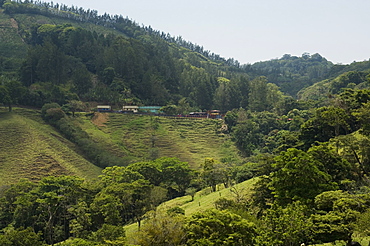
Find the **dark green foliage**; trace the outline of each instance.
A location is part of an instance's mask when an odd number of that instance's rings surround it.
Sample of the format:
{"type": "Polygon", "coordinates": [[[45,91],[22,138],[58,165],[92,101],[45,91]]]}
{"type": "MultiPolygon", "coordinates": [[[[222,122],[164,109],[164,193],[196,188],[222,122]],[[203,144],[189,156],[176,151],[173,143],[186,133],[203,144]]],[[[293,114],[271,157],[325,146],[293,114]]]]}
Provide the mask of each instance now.
{"type": "Polygon", "coordinates": [[[228,130],[230,133],[233,129],[232,128],[237,125],[238,115],[238,111],[237,109],[233,109],[233,110],[227,112],[224,118],[224,120],[228,127],[228,130]]]}
{"type": "Polygon", "coordinates": [[[351,132],[349,121],[350,117],[344,109],[336,107],[322,107],[315,110],[315,115],[312,117],[301,126],[301,133],[300,138],[305,144],[305,148],[309,148],[315,141],[325,142],[332,138],[336,136],[347,134],[351,132]]]}
{"type": "Polygon", "coordinates": [[[258,241],[258,245],[297,245],[304,243],[312,242],[313,234],[314,233],[312,220],[309,217],[309,211],[308,207],[298,202],[290,203],[286,208],[274,204],[270,209],[267,209],[259,222],[257,239],[258,241]]]}
{"type": "Polygon", "coordinates": [[[2,229],[4,228],[12,222],[13,216],[12,216],[15,212],[17,208],[16,200],[17,201],[19,196],[23,195],[31,191],[35,186],[35,184],[27,180],[21,180],[16,184],[12,185],[3,191],[1,192],[1,196],[0,201],[1,207],[0,211],[1,211],[0,216],[1,220],[0,228],[2,229]]]}
{"type": "Polygon", "coordinates": [[[233,128],[233,136],[237,145],[246,156],[248,156],[252,155],[253,151],[261,144],[262,136],[260,132],[259,125],[255,122],[251,120],[248,120],[244,122],[239,124],[233,128]]]}
{"type": "Polygon", "coordinates": [[[266,147],[263,149],[269,153],[275,153],[277,154],[290,148],[300,148],[302,144],[302,143],[299,138],[299,132],[295,131],[281,130],[273,130],[266,136],[268,136],[265,142],[266,147]]]}
{"type": "Polygon", "coordinates": [[[103,226],[97,231],[93,234],[92,238],[95,239],[92,241],[98,242],[116,245],[116,246],[121,245],[123,246],[125,242],[125,232],[123,226],[116,226],[107,224],[103,224],[103,226]]]}
{"type": "Polygon", "coordinates": [[[171,215],[178,214],[185,215],[185,210],[177,206],[178,207],[174,207],[172,208],[167,210],[167,212],[169,215],[173,214],[171,215]]]}
{"type": "Polygon", "coordinates": [[[343,88],[348,88],[350,83],[356,85],[366,82],[367,82],[367,77],[368,73],[363,72],[351,71],[341,75],[332,82],[331,85],[330,92],[334,94],[338,94],[341,90],[343,88]]]}
{"type": "Polygon", "coordinates": [[[41,113],[42,117],[46,117],[47,113],[47,110],[54,108],[61,108],[61,106],[59,104],[55,103],[48,103],[44,105],[43,105],[41,109],[41,113]]]}
{"type": "Polygon", "coordinates": [[[340,190],[336,191],[330,191],[322,193],[315,198],[315,206],[319,211],[311,216],[314,223],[314,237],[317,242],[332,242],[336,240],[344,240],[351,243],[353,234],[356,226],[356,221],[361,212],[364,212],[369,205],[369,195],[361,195],[351,194],[340,190]]]}
{"type": "Polygon", "coordinates": [[[312,55],[305,53],[300,57],[285,54],[282,58],[263,62],[257,62],[250,67],[255,70],[255,73],[264,74],[270,82],[277,84],[282,90],[292,96],[295,96],[299,90],[312,84],[318,81],[328,74],[333,65],[333,64],[317,53],[312,55]]]}
{"type": "Polygon", "coordinates": [[[8,91],[7,87],[6,87],[2,85],[0,85],[0,103],[7,104],[9,104],[10,100],[11,100],[9,95],[9,91],[8,91]]]}
{"type": "Polygon", "coordinates": [[[256,233],[254,224],[240,217],[240,216],[227,211],[220,211],[213,209],[193,214],[186,224],[185,228],[188,233],[187,245],[254,245],[255,237],[256,233]]]}
{"type": "Polygon", "coordinates": [[[12,111],[12,105],[16,104],[20,103],[19,102],[26,93],[27,90],[19,81],[13,80],[8,79],[2,76],[0,78],[0,103],[2,103],[8,106],[9,110],[9,112],[12,111]]]}
{"type": "Polygon", "coordinates": [[[65,117],[65,115],[64,111],[60,108],[51,108],[47,110],[44,119],[51,123],[54,123],[59,120],[65,117]]]}
{"type": "Polygon", "coordinates": [[[131,164],[128,167],[129,170],[136,172],[140,174],[153,185],[165,187],[169,192],[168,196],[172,198],[178,196],[185,194],[185,190],[189,187],[191,180],[193,176],[193,172],[189,167],[188,163],[179,161],[177,158],[171,158],[163,157],[150,162],[142,162],[131,164]]]}
{"type": "Polygon", "coordinates": [[[363,104],[369,102],[370,100],[370,91],[369,89],[355,90],[347,88],[343,92],[339,94],[340,99],[341,99],[348,109],[353,110],[361,108],[363,104]]]}
{"type": "Polygon", "coordinates": [[[11,228],[7,229],[3,235],[0,235],[0,244],[3,246],[33,246],[37,245],[41,246],[48,245],[41,241],[41,233],[36,234],[31,227],[29,227],[25,229],[22,228],[16,229],[11,228]]]}
{"type": "Polygon", "coordinates": [[[236,166],[231,168],[230,173],[231,178],[234,182],[239,183],[250,179],[259,175],[261,170],[260,164],[254,163],[247,163],[240,166],[236,166]]]}
{"type": "Polygon", "coordinates": [[[32,232],[42,233],[42,237],[46,242],[51,243],[69,238],[68,225],[67,221],[69,214],[67,210],[67,205],[74,204],[81,196],[81,191],[82,179],[74,177],[62,176],[64,177],[52,177],[44,178],[39,184],[35,185],[25,181],[12,187],[1,197],[2,201],[1,203],[5,208],[1,214],[11,214],[12,221],[8,224],[13,224],[16,229],[32,227],[32,229],[28,229],[24,231],[34,238],[39,238],[32,232]],[[16,193],[13,193],[14,198],[9,197],[9,193],[16,191],[16,193]],[[13,199],[12,205],[10,203],[13,199]]]}
{"type": "Polygon", "coordinates": [[[323,144],[311,147],[307,153],[311,155],[313,159],[318,161],[323,165],[319,168],[330,175],[333,181],[339,184],[343,180],[351,180],[355,179],[354,172],[354,168],[347,160],[342,158],[338,153],[334,151],[335,150],[327,145],[329,144],[323,144]]]}
{"type": "Polygon", "coordinates": [[[285,152],[283,152],[278,156],[276,158],[276,163],[272,166],[276,167],[276,171],[271,173],[271,184],[272,191],[278,203],[286,206],[287,204],[297,200],[305,203],[310,202],[319,194],[324,191],[338,189],[337,183],[333,183],[332,177],[321,168],[322,164],[317,160],[313,159],[310,155],[305,152],[295,149],[289,149],[285,152]]]}

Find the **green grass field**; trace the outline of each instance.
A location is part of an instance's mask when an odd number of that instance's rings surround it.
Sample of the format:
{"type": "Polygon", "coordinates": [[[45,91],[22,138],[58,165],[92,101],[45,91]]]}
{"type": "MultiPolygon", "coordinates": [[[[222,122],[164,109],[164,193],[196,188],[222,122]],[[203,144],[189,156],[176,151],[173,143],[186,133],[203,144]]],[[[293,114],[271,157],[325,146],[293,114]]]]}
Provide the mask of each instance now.
{"type": "MultiPolygon", "coordinates": [[[[171,208],[176,207],[180,207],[185,210],[185,215],[190,216],[194,213],[203,211],[215,207],[214,203],[220,198],[235,199],[235,193],[233,190],[237,192],[242,196],[247,199],[251,196],[252,189],[257,180],[255,177],[255,179],[251,179],[228,188],[224,188],[223,185],[219,185],[217,192],[210,192],[209,188],[204,189],[196,193],[192,202],[190,196],[185,196],[176,198],[168,201],[160,205],[156,210],[164,212],[171,208]]],[[[126,237],[130,243],[131,239],[138,230],[138,225],[135,223],[125,227],[126,233],[126,237]]]]}
{"type": "MultiPolygon", "coordinates": [[[[172,119],[161,117],[124,114],[108,114],[106,122],[99,126],[93,123],[92,116],[81,112],[74,120],[101,146],[116,155],[123,158],[127,164],[139,161],[149,160],[164,156],[171,157],[177,157],[182,161],[188,162],[192,168],[198,169],[208,156],[219,161],[225,161],[234,163],[243,161],[237,154],[237,150],[227,135],[220,133],[221,122],[217,120],[183,119],[172,119]]],[[[56,175],[67,174],[76,175],[90,179],[95,178],[100,174],[101,170],[83,158],[74,144],[67,140],[51,126],[47,124],[41,119],[39,111],[30,109],[14,108],[13,112],[9,113],[6,108],[0,108],[0,186],[16,182],[20,178],[28,178],[32,180],[38,180],[42,177],[49,175],[56,175]]]]}
{"type": "Polygon", "coordinates": [[[99,143],[103,143],[106,148],[118,155],[127,159],[128,163],[138,161],[149,160],[164,156],[169,157],[176,157],[183,161],[188,162],[190,166],[196,169],[203,163],[205,158],[213,158],[219,161],[231,162],[236,163],[242,161],[236,148],[231,142],[228,136],[219,132],[222,123],[218,120],[204,119],[174,118],[169,118],[143,115],[123,114],[108,114],[108,121],[102,126],[94,125],[91,120],[91,116],[85,116],[81,114],[76,120],[85,131],[89,133],[92,138],[99,143]]]}
{"type": "Polygon", "coordinates": [[[101,173],[101,169],[95,166],[83,158],[80,154],[75,151],[76,147],[74,144],[64,138],[52,127],[44,123],[39,115],[38,111],[25,109],[17,109],[16,107],[12,113],[6,112],[6,109],[0,109],[0,186],[7,185],[17,182],[21,178],[27,178],[35,181],[40,179],[45,176],[54,175],[75,175],[89,179],[94,179],[101,173]]]}

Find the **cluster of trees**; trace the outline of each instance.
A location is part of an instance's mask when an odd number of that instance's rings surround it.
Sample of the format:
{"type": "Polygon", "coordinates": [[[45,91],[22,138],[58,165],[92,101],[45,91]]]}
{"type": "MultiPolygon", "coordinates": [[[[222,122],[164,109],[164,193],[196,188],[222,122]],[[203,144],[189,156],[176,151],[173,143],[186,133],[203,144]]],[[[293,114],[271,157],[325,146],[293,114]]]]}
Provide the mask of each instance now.
{"type": "MultiPolygon", "coordinates": [[[[341,93],[343,88],[349,88],[359,90],[364,89],[368,87],[369,70],[367,69],[363,71],[356,71],[356,70],[344,72],[338,76],[329,78],[319,82],[313,85],[302,90],[298,93],[298,97],[302,100],[315,100],[323,102],[323,104],[327,103],[328,96],[337,94],[341,93]]],[[[369,67],[370,62],[361,62],[369,67]]],[[[351,67],[356,67],[357,64],[351,64],[351,67]]]]}
{"type": "Polygon", "coordinates": [[[280,87],[282,91],[290,95],[295,96],[301,89],[309,86],[323,79],[328,76],[334,64],[323,57],[318,53],[311,55],[305,52],[301,57],[293,56],[286,54],[281,58],[268,61],[254,63],[251,68],[263,74],[273,83],[274,83],[280,87]]]}
{"type": "Polygon", "coordinates": [[[185,190],[189,187],[193,174],[187,163],[181,162],[174,158],[163,158],[150,162],[135,163],[125,167],[109,167],[104,170],[98,182],[90,183],[80,178],[71,176],[49,177],[43,178],[38,184],[23,180],[1,191],[0,200],[0,208],[1,228],[5,233],[0,236],[1,245],[16,245],[3,243],[8,241],[12,241],[15,233],[19,237],[23,233],[29,235],[24,240],[28,237],[36,238],[48,244],[52,244],[65,240],[71,236],[99,242],[106,240],[121,241],[124,237],[124,232],[122,226],[130,222],[136,222],[140,223],[144,214],[158,205],[165,200],[179,194],[185,194],[185,190]]]}

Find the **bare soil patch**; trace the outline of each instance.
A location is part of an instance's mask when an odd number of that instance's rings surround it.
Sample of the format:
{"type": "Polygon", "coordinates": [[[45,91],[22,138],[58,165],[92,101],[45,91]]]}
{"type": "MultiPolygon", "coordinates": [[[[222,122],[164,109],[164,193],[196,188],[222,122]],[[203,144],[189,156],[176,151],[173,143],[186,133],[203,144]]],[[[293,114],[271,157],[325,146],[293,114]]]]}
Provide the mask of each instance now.
{"type": "Polygon", "coordinates": [[[107,113],[103,113],[95,112],[95,113],[91,121],[92,121],[93,124],[99,127],[103,127],[107,126],[105,124],[108,122],[109,118],[109,114],[107,113]]]}
{"type": "Polygon", "coordinates": [[[12,27],[18,30],[18,25],[17,21],[13,18],[10,19],[11,24],[11,28],[12,27]]]}

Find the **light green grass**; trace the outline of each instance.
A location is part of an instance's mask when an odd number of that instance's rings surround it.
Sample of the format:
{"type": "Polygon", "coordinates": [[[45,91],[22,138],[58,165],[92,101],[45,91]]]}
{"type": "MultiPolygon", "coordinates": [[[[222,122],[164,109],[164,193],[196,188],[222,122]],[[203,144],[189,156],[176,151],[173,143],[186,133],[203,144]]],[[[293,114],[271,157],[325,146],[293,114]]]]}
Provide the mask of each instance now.
{"type": "MultiPolygon", "coordinates": [[[[219,185],[217,192],[210,192],[209,188],[204,189],[196,193],[194,197],[194,201],[191,201],[191,196],[185,196],[176,198],[168,201],[158,206],[157,210],[164,212],[171,208],[176,207],[180,207],[185,210],[185,215],[190,216],[194,213],[203,211],[215,207],[214,203],[220,198],[235,199],[235,195],[232,191],[233,189],[237,191],[244,197],[247,199],[252,195],[252,189],[258,178],[254,178],[243,182],[236,185],[228,188],[224,188],[223,185],[219,185]]],[[[125,226],[126,236],[129,240],[138,231],[138,227],[137,223],[125,226]]]]}
{"type": "Polygon", "coordinates": [[[35,181],[50,175],[76,175],[88,179],[95,179],[101,173],[101,169],[93,165],[76,152],[77,147],[72,143],[64,138],[52,127],[42,122],[41,118],[36,111],[15,108],[13,112],[9,113],[4,110],[0,109],[0,186],[7,185],[17,182],[21,178],[27,178],[35,181]]]}
{"type": "Polygon", "coordinates": [[[220,198],[235,199],[235,193],[232,191],[235,190],[243,196],[247,198],[251,196],[252,189],[257,180],[258,179],[254,178],[235,185],[231,187],[225,189],[223,185],[218,185],[216,192],[211,192],[209,188],[204,189],[196,193],[194,197],[194,201],[191,201],[191,196],[185,196],[174,199],[166,202],[160,205],[157,209],[163,210],[167,210],[174,207],[178,206],[185,210],[185,215],[189,216],[194,213],[206,210],[214,207],[214,203],[220,198]]]}

